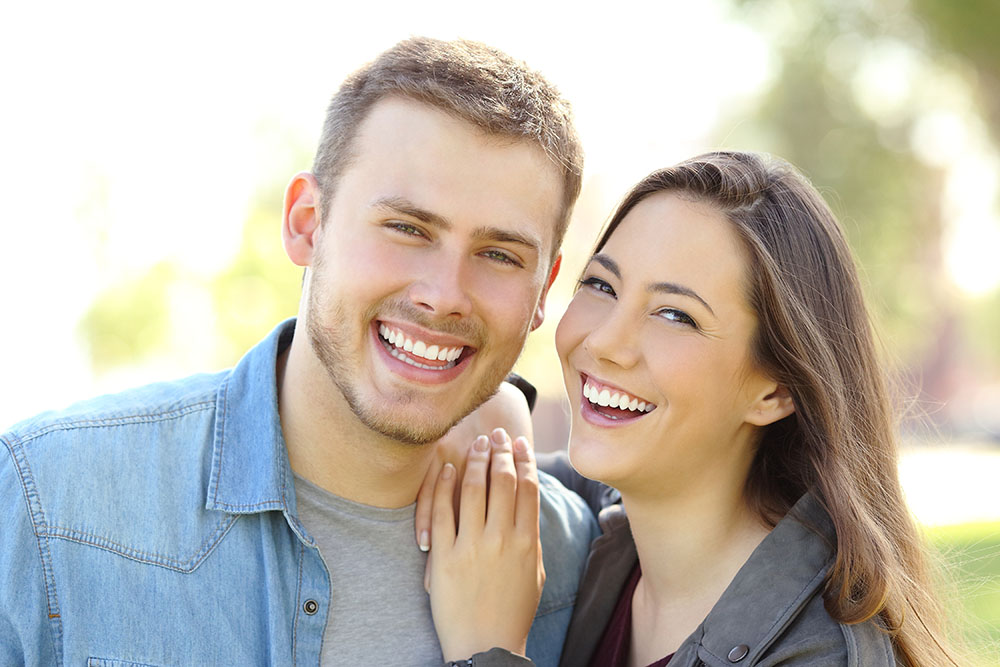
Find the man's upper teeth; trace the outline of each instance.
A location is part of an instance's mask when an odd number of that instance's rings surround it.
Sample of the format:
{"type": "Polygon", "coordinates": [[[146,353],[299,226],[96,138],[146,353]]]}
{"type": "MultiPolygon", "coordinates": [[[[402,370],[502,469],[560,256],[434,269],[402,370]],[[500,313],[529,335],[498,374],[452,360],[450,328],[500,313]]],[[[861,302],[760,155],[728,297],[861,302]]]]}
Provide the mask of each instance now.
{"type": "Polygon", "coordinates": [[[610,407],[641,412],[649,412],[656,408],[654,404],[643,401],[624,392],[616,391],[612,391],[606,388],[599,389],[589,383],[585,383],[583,389],[583,394],[590,402],[603,407],[610,407]]]}
{"type": "Polygon", "coordinates": [[[447,347],[436,345],[429,345],[425,342],[407,337],[402,331],[391,329],[384,324],[380,324],[379,329],[380,335],[391,344],[415,355],[430,360],[453,361],[461,355],[463,347],[447,347]]]}

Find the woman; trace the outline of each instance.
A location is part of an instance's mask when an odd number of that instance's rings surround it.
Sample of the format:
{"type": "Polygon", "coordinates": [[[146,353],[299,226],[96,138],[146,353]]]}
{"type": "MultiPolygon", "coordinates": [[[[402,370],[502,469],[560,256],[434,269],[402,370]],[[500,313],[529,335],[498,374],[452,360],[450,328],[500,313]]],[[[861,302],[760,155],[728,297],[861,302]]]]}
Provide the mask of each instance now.
{"type": "MultiPolygon", "coordinates": [[[[604,535],[595,540],[564,649],[563,665],[832,665],[955,664],[942,645],[939,612],[929,589],[920,539],[906,507],[898,480],[895,417],[883,368],[849,248],[836,221],[818,193],[786,163],[749,153],[710,153],[649,175],[625,197],[600,239],[555,337],[573,412],[569,459],[577,472],[608,487],[580,481],[566,465],[555,471],[597,510],[604,535]]],[[[435,540],[454,541],[454,528],[435,523],[435,540]]],[[[472,574],[442,569],[432,571],[432,601],[434,577],[462,579],[472,574]]],[[[447,506],[453,472],[434,502],[447,506]]]]}

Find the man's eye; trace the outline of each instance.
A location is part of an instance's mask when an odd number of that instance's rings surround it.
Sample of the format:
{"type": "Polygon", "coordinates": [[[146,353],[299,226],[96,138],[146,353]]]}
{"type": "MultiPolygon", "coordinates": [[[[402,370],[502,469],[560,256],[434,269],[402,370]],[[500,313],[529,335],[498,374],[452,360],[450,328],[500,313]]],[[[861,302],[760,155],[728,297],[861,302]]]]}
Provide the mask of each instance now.
{"type": "Polygon", "coordinates": [[[396,221],[388,222],[386,226],[405,235],[414,236],[422,236],[424,235],[421,229],[409,223],[396,221]]]}
{"type": "Polygon", "coordinates": [[[500,263],[519,267],[523,264],[508,253],[496,249],[492,250],[488,250],[482,253],[482,256],[500,263]]]}
{"type": "Polygon", "coordinates": [[[616,296],[614,289],[605,281],[597,277],[591,276],[578,281],[581,287],[605,293],[611,296],[616,296]]]}
{"type": "Polygon", "coordinates": [[[682,311],[671,308],[667,308],[657,311],[657,315],[669,321],[688,326],[697,329],[697,323],[689,315],[682,311]]]}

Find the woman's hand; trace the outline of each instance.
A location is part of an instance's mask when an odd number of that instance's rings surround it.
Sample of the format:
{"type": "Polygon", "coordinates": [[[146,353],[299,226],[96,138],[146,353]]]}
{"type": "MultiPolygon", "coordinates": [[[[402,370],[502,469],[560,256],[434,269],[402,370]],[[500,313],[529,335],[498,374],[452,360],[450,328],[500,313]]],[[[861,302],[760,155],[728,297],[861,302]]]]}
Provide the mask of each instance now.
{"type": "Polygon", "coordinates": [[[537,472],[533,453],[526,439],[520,436],[513,444],[504,429],[495,429],[489,437],[480,436],[469,451],[460,488],[461,512],[456,524],[453,496],[459,481],[456,467],[450,463],[443,464],[434,492],[431,520],[435,539],[428,566],[432,614],[445,660],[466,659],[475,653],[499,647],[524,656],[527,636],[540,598],[545,578],[539,534],[539,497],[537,472]]]}
{"type": "MultiPolygon", "coordinates": [[[[442,467],[449,462],[457,469],[457,479],[461,481],[468,452],[478,435],[491,433],[495,428],[503,428],[513,437],[524,436],[529,442],[533,440],[531,415],[525,396],[518,388],[507,382],[503,382],[495,395],[457,424],[443,437],[435,443],[435,453],[418,493],[415,517],[415,535],[419,548],[423,551],[430,550],[432,529],[431,516],[435,489],[442,467]]],[[[454,502],[457,513],[460,501],[460,485],[456,485],[454,502]]]]}

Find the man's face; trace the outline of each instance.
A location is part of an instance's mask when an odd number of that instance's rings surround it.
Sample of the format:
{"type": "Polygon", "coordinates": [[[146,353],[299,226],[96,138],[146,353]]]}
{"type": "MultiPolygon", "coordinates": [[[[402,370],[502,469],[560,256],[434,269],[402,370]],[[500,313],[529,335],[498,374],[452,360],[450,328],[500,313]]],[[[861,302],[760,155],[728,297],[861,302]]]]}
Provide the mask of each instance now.
{"type": "Polygon", "coordinates": [[[354,140],[352,161],[341,176],[323,210],[324,223],[315,233],[314,250],[307,288],[307,325],[313,352],[354,413],[369,428],[400,441],[425,444],[443,435],[451,426],[492,394],[518,357],[527,333],[541,322],[543,297],[548,288],[555,229],[561,209],[562,175],[535,144],[489,137],[472,125],[421,103],[388,97],[373,107],[354,140]]]}

